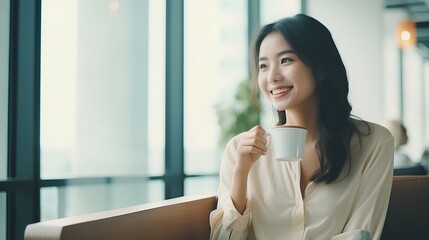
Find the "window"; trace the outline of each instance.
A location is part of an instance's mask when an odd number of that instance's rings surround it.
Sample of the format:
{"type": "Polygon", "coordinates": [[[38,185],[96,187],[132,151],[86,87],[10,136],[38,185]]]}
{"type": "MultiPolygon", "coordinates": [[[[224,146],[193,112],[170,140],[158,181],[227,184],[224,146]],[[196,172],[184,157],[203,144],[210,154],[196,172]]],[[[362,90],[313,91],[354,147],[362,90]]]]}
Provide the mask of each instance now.
{"type": "Polygon", "coordinates": [[[114,180],[108,183],[96,184],[88,184],[75,186],[57,187],[46,187],[41,189],[41,207],[42,211],[41,220],[47,220],[84,214],[110,209],[114,209],[129,206],[141,204],[145,202],[152,202],[164,200],[164,184],[162,180],[153,180],[148,182],[144,181],[140,182],[133,180],[124,180],[114,180]]]}
{"type": "Polygon", "coordinates": [[[185,190],[184,195],[198,195],[211,194],[215,193],[219,185],[218,176],[202,176],[204,177],[199,177],[189,178],[185,179],[185,190]]]}
{"type": "Polygon", "coordinates": [[[403,92],[404,114],[403,118],[404,124],[407,129],[408,141],[404,148],[411,160],[416,162],[420,161],[421,156],[425,147],[425,124],[424,120],[425,116],[424,103],[424,71],[424,64],[421,56],[417,49],[405,49],[403,52],[403,65],[404,74],[403,83],[403,92]]]}
{"type": "Polygon", "coordinates": [[[263,0],[265,1],[261,1],[260,12],[261,20],[261,24],[264,25],[277,20],[285,17],[292,16],[301,12],[301,2],[303,1],[297,0],[263,0]]]}
{"type": "MultiPolygon", "coordinates": [[[[428,125],[429,119],[429,98],[426,94],[422,94],[423,96],[424,101],[423,105],[424,109],[423,112],[424,112],[423,116],[424,130],[424,142],[425,146],[424,146],[426,150],[429,150],[429,123],[428,125]]],[[[424,65],[423,63],[424,70],[424,74],[423,74],[425,77],[422,84],[423,86],[422,91],[423,89],[424,93],[429,93],[429,81],[425,79],[429,76],[429,65],[427,60],[424,60],[424,65]]],[[[429,167],[429,163],[428,161],[428,166],[426,167],[429,167]]]]}
{"type": "MultiPolygon", "coordinates": [[[[41,178],[45,180],[63,178],[91,178],[87,181],[83,179],[78,183],[86,186],[46,187],[41,190],[41,217],[47,219],[97,211],[137,204],[164,198],[164,186],[155,182],[147,182],[148,174],[164,174],[164,99],[165,95],[164,58],[165,1],[126,1],[77,1],[71,0],[63,1],[47,0],[42,2],[41,87],[41,178]],[[118,193],[127,198],[115,199],[118,193]],[[156,186],[160,188],[149,193],[156,186]]],[[[73,181],[67,181],[66,185],[74,185],[73,181]]]]}
{"type": "Polygon", "coordinates": [[[246,1],[232,1],[222,0],[214,1],[186,0],[185,5],[184,21],[185,30],[184,35],[185,43],[184,76],[185,81],[184,85],[185,107],[184,118],[185,144],[185,173],[189,175],[196,174],[215,174],[210,176],[186,179],[185,184],[185,195],[196,194],[214,193],[218,185],[218,178],[217,173],[221,162],[224,145],[220,144],[221,133],[218,123],[218,117],[215,106],[224,102],[231,102],[238,84],[242,81],[248,80],[247,69],[248,59],[247,18],[246,1]]]}
{"type": "MultiPolygon", "coordinates": [[[[9,0],[0,0],[0,52],[3,54],[0,54],[0,180],[7,179],[7,153],[8,155],[7,147],[8,133],[7,129],[8,125],[8,81],[9,75],[8,71],[9,63],[9,30],[10,4],[9,0]]],[[[6,192],[0,192],[0,240],[7,240],[6,230],[7,222],[6,218],[7,214],[6,201],[6,192]]]]}
{"type": "MultiPolygon", "coordinates": [[[[247,75],[248,65],[247,14],[246,1],[232,1],[222,0],[214,1],[186,0],[185,5],[185,57],[184,61],[185,81],[185,111],[184,115],[185,129],[185,174],[202,174],[217,173],[220,163],[224,146],[219,144],[220,134],[215,106],[223,101],[230,101],[234,96],[237,85],[250,77],[247,75]]],[[[217,184],[210,184],[214,187],[212,193],[216,190],[217,184]]],[[[189,180],[190,188],[194,180],[189,180]]],[[[192,191],[187,189],[186,193],[192,191]]]]}
{"type": "Polygon", "coordinates": [[[0,0],[0,52],[3,54],[0,54],[0,180],[7,178],[7,145],[8,147],[7,141],[8,135],[7,137],[8,117],[8,83],[9,51],[9,20],[10,2],[7,0],[0,0]]]}

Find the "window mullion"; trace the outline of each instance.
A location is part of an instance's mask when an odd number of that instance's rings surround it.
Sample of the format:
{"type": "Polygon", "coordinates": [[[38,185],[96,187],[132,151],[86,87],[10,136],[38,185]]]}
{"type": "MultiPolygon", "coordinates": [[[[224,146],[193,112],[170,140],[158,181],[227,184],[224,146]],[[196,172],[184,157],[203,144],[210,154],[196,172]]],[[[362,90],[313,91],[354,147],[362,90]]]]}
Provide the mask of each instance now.
{"type": "Polygon", "coordinates": [[[184,90],[184,52],[183,48],[184,44],[184,0],[167,0],[166,5],[166,96],[166,117],[165,122],[166,126],[165,153],[165,175],[172,176],[165,179],[165,198],[167,199],[184,195],[184,120],[184,98],[183,94],[184,90]]]}
{"type": "Polygon", "coordinates": [[[40,168],[39,152],[40,142],[40,75],[40,46],[41,0],[35,0],[29,1],[18,0],[11,1],[10,42],[9,90],[8,153],[8,178],[32,178],[31,188],[18,189],[8,192],[7,206],[8,210],[7,219],[8,239],[23,239],[23,234],[27,224],[39,221],[40,217],[40,200],[39,196],[40,168]]]}

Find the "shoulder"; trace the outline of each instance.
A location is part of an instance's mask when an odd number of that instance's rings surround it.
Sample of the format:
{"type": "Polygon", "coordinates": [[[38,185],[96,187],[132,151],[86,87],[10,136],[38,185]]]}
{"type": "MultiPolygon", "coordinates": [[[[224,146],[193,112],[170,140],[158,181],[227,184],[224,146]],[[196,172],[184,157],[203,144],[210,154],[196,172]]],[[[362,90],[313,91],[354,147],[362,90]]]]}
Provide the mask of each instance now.
{"type": "Polygon", "coordinates": [[[388,129],[376,123],[366,121],[358,120],[353,120],[356,127],[358,131],[352,139],[351,148],[356,150],[355,154],[363,156],[366,155],[373,155],[376,153],[391,154],[393,158],[394,143],[394,139],[392,135],[388,129]]]}
{"type": "Polygon", "coordinates": [[[368,171],[371,169],[377,169],[377,171],[387,171],[393,168],[394,142],[394,138],[388,129],[376,123],[364,121],[356,121],[355,125],[358,129],[360,133],[355,135],[353,141],[351,149],[353,162],[358,165],[360,170],[357,172],[363,173],[368,171]]]}
{"type": "Polygon", "coordinates": [[[393,142],[393,137],[389,130],[383,126],[379,125],[379,124],[367,121],[359,120],[353,120],[353,122],[357,128],[363,140],[375,143],[376,142],[393,142]]]}

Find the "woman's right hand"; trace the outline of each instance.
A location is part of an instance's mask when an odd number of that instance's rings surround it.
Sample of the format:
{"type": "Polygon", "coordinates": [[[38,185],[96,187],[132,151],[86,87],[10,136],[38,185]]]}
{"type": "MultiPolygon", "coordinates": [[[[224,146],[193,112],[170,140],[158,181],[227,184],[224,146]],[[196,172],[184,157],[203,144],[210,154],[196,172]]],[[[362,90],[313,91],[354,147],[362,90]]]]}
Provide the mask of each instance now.
{"type": "Polygon", "coordinates": [[[235,169],[233,170],[243,173],[248,174],[251,168],[255,162],[259,159],[261,155],[265,155],[267,150],[267,145],[266,147],[267,140],[265,136],[266,132],[261,126],[257,125],[244,134],[244,135],[238,144],[235,169]]]}
{"type": "Polygon", "coordinates": [[[235,207],[240,214],[243,214],[246,208],[247,197],[247,178],[250,171],[253,165],[260,157],[262,155],[266,153],[267,149],[266,145],[267,141],[265,135],[265,130],[259,126],[255,126],[243,135],[241,139],[238,144],[236,155],[236,162],[233,175],[233,179],[231,189],[231,198],[235,207]]]}

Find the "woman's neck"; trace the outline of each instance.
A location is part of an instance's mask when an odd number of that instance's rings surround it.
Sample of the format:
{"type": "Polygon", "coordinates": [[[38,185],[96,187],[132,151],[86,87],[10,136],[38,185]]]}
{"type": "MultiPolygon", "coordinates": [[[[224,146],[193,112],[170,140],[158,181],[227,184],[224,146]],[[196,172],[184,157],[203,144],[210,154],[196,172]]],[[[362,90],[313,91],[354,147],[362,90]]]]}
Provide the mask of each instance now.
{"type": "Polygon", "coordinates": [[[316,108],[305,108],[305,110],[304,111],[300,110],[286,110],[286,115],[287,123],[284,125],[293,126],[299,126],[307,129],[307,142],[312,143],[310,142],[315,142],[317,139],[317,126],[318,112],[316,108]]]}

